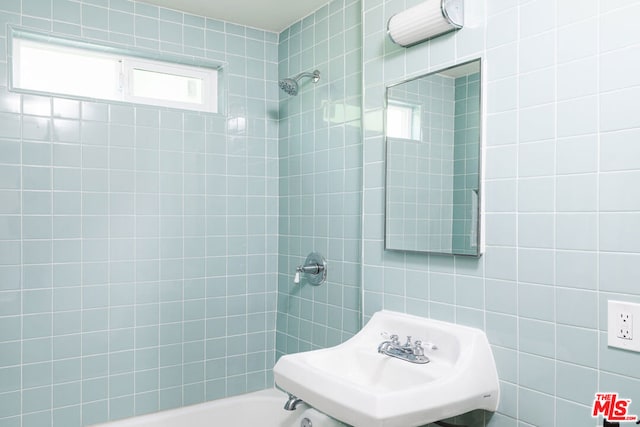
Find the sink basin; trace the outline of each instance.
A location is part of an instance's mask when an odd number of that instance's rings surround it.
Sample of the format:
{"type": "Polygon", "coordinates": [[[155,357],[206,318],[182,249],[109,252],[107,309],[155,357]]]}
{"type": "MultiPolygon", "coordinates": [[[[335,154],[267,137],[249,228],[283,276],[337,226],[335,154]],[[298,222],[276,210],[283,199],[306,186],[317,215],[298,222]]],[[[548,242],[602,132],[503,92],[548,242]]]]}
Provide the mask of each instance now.
{"type": "Polygon", "coordinates": [[[322,372],[326,375],[334,375],[349,383],[377,392],[386,392],[400,389],[404,387],[414,387],[433,380],[434,376],[417,366],[401,366],[392,359],[358,349],[352,354],[342,357],[334,352],[329,352],[310,354],[308,360],[309,366],[322,372]]]}
{"type": "Polygon", "coordinates": [[[374,314],[360,332],[346,342],[335,347],[282,356],[273,368],[276,385],[319,410],[339,420],[354,426],[401,427],[420,426],[455,416],[476,409],[496,411],[499,398],[499,383],[492,352],[484,332],[478,329],[390,311],[381,311],[374,314]],[[408,336],[436,346],[424,345],[426,355],[430,361],[425,364],[417,364],[378,353],[378,345],[385,340],[383,333],[400,335],[400,340],[408,336]]]}

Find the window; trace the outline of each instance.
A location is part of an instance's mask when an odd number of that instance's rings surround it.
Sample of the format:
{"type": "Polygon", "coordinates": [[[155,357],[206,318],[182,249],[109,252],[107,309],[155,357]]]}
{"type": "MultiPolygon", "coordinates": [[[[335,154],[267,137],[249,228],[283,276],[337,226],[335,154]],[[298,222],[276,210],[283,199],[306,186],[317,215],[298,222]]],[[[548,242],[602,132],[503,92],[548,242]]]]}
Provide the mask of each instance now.
{"type": "Polygon", "coordinates": [[[14,35],[12,45],[12,89],[30,92],[38,92],[79,97],[129,102],[212,112],[217,112],[217,70],[213,69],[147,59],[113,53],[98,46],[94,49],[69,46],[69,42],[64,43],[46,42],[14,35]]]}
{"type": "Polygon", "coordinates": [[[211,84],[210,71],[198,70],[191,66],[187,71],[184,66],[176,66],[172,64],[164,64],[154,61],[130,59],[124,62],[125,73],[129,89],[125,100],[129,101],[149,104],[164,105],[174,104],[174,106],[186,108],[197,105],[208,106],[203,110],[211,111],[209,104],[216,104],[214,96],[205,96],[212,93],[211,84]]]}
{"type": "Polygon", "coordinates": [[[415,105],[407,104],[396,102],[389,102],[387,109],[387,136],[395,138],[421,140],[420,107],[415,105]]]}
{"type": "Polygon", "coordinates": [[[95,53],[86,56],[79,50],[50,45],[14,38],[13,45],[13,88],[102,99],[115,100],[120,99],[119,90],[121,64],[117,58],[95,53]]]}

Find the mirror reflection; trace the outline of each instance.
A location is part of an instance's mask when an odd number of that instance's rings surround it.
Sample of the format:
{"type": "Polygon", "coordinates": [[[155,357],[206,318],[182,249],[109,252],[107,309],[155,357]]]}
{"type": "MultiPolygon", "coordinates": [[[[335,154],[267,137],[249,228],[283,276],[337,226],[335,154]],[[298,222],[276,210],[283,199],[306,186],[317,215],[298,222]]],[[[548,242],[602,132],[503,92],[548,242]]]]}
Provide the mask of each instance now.
{"type": "Polygon", "coordinates": [[[386,202],[385,249],[479,256],[479,236],[481,120],[481,67],[478,59],[388,87],[386,95],[386,202]]]}

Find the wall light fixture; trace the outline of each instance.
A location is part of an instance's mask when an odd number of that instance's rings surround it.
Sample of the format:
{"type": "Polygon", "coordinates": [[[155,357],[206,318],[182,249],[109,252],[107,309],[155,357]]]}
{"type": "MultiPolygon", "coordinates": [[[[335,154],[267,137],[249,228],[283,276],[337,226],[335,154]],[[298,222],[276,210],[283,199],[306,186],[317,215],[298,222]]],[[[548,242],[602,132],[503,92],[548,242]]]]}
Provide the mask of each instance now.
{"type": "Polygon", "coordinates": [[[402,12],[396,14],[391,17],[388,22],[388,35],[393,42],[404,47],[408,47],[422,42],[452,31],[462,28],[464,21],[464,0],[427,0],[402,12]]]}

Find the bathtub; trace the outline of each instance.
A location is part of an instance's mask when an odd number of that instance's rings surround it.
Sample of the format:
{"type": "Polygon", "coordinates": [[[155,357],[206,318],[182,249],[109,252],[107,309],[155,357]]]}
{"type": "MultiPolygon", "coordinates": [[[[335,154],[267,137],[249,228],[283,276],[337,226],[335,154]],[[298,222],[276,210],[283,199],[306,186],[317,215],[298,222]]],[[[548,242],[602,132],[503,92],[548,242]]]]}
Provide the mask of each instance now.
{"type": "Polygon", "coordinates": [[[299,404],[295,411],[285,411],[283,408],[288,396],[275,388],[260,391],[171,410],[100,424],[93,427],[245,427],[249,426],[270,427],[345,427],[347,426],[304,404],[299,404]]]}

